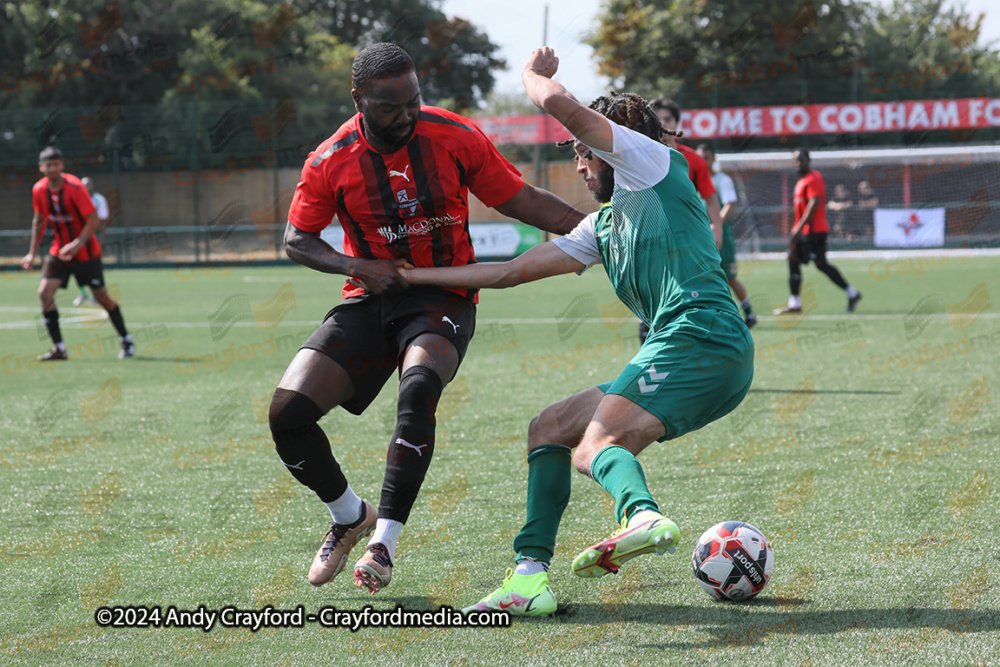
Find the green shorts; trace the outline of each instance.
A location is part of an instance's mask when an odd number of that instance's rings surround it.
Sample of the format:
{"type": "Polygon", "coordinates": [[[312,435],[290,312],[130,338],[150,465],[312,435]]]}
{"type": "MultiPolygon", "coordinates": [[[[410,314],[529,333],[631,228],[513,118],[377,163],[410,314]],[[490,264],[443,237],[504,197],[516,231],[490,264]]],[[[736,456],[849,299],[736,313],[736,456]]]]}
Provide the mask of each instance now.
{"type": "Polygon", "coordinates": [[[728,414],[743,400],[751,385],[753,376],[754,342],[744,323],[736,314],[715,310],[686,310],[662,330],[651,333],[637,354],[615,380],[598,386],[604,393],[623,396],[657,417],[664,425],[666,432],[660,442],[680,437],[728,414]]]}
{"type": "Polygon", "coordinates": [[[731,226],[728,222],[723,225],[723,243],[720,249],[721,265],[728,279],[737,278],[737,264],[735,252],[735,242],[731,226]]]}

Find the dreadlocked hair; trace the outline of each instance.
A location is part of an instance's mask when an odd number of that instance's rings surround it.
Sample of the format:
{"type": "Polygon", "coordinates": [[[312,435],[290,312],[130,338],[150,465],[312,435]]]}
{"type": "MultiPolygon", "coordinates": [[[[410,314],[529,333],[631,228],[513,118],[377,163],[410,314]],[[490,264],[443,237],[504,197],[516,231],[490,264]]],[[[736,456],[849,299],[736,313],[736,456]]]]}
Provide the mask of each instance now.
{"type": "MultiPolygon", "coordinates": [[[[607,95],[598,97],[588,107],[599,113],[613,122],[658,141],[664,133],[679,137],[683,136],[683,131],[670,131],[663,128],[655,112],[649,103],[636,93],[618,93],[610,90],[607,95]]],[[[558,142],[559,146],[571,145],[574,140],[558,142]]]]}
{"type": "Polygon", "coordinates": [[[389,42],[379,42],[371,45],[361,50],[353,61],[352,70],[352,86],[358,90],[365,90],[371,80],[404,73],[415,70],[415,64],[406,51],[397,45],[389,42]]]}

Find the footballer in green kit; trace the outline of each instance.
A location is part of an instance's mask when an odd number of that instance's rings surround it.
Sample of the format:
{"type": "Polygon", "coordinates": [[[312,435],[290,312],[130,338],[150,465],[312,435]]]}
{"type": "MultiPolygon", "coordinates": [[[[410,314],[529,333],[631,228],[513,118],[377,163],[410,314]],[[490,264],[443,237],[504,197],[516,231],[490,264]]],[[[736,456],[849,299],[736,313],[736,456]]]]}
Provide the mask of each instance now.
{"type": "Polygon", "coordinates": [[[704,204],[689,179],[686,158],[658,140],[664,130],[647,102],[635,94],[612,94],[596,99],[589,108],[579,103],[561,84],[551,81],[559,62],[551,48],[535,49],[521,73],[531,101],[562,123],[574,136],[578,171],[601,206],[569,234],[536,247],[509,262],[472,264],[463,267],[399,269],[410,283],[483,288],[502,288],[603,264],[619,299],[650,327],[649,338],[616,379],[550,405],[531,421],[528,432],[527,519],[514,541],[516,566],[500,587],[467,610],[504,609],[516,615],[539,616],[555,612],[556,600],[547,578],[560,521],[569,501],[572,468],[593,479],[613,497],[620,530],[577,555],[571,567],[576,575],[590,579],[616,572],[625,562],[643,554],[672,552],[680,531],[674,522],[665,517],[651,494],[636,456],[652,443],[666,441],[702,427],[732,411],[746,395],[753,377],[754,343],[730,294],[704,204]]]}

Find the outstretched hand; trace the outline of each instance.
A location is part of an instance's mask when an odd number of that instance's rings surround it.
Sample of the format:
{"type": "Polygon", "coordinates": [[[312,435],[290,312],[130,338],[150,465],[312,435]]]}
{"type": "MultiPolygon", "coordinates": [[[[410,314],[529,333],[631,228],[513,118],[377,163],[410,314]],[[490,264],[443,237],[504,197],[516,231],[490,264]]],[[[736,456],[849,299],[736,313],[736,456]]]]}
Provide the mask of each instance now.
{"type": "Polygon", "coordinates": [[[554,51],[551,47],[541,47],[533,50],[527,61],[522,69],[522,75],[529,73],[533,73],[548,78],[552,78],[556,73],[558,68],[559,60],[554,51]]]}

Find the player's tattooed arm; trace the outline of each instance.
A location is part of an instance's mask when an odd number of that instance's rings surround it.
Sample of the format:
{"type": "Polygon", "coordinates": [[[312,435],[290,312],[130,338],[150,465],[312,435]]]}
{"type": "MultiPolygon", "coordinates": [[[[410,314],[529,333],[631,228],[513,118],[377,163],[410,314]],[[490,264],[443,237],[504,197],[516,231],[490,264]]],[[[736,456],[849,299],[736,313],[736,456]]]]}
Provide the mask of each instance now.
{"type": "Polygon", "coordinates": [[[551,233],[563,235],[573,230],[586,215],[552,193],[526,183],[519,192],[502,204],[495,206],[495,210],[502,214],[551,233]]]}
{"type": "Polygon", "coordinates": [[[376,294],[404,290],[409,285],[397,271],[397,263],[390,260],[370,260],[350,257],[338,252],[323,240],[319,234],[311,233],[300,230],[293,225],[287,223],[284,238],[285,254],[293,261],[308,268],[325,273],[345,275],[352,278],[352,284],[357,284],[376,294]]]}
{"type": "Polygon", "coordinates": [[[522,81],[530,98],[535,105],[562,123],[579,141],[592,148],[609,152],[613,150],[613,137],[610,122],[602,115],[582,104],[561,84],[552,80],[558,68],[558,60],[550,46],[534,49],[522,70],[522,81]]]}
{"type": "Polygon", "coordinates": [[[534,247],[512,260],[506,262],[478,263],[455,267],[415,268],[400,268],[399,273],[411,283],[452,287],[485,288],[506,288],[548,277],[579,271],[583,269],[585,265],[562,250],[554,243],[550,241],[534,247]]]}

